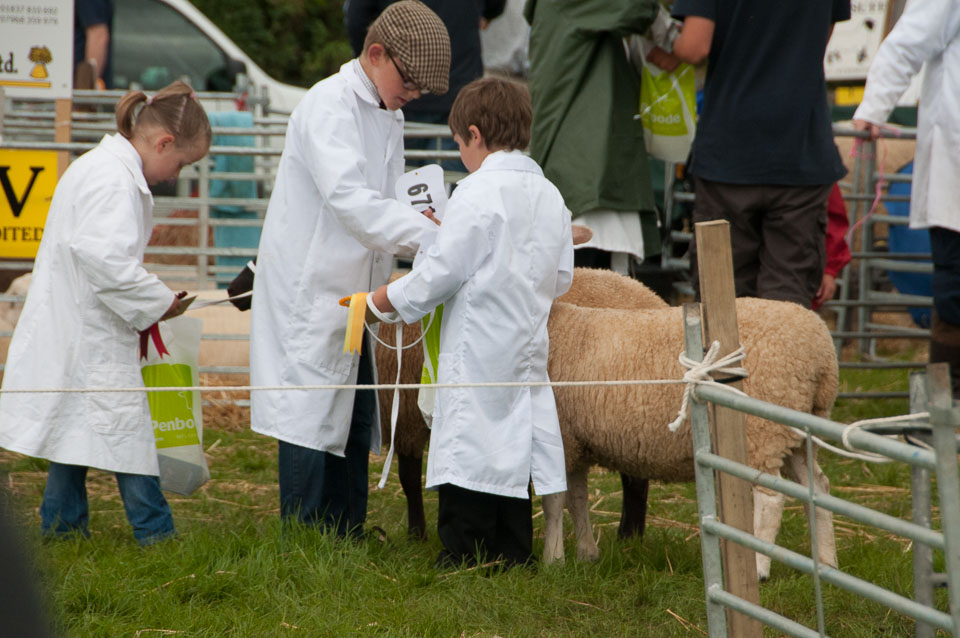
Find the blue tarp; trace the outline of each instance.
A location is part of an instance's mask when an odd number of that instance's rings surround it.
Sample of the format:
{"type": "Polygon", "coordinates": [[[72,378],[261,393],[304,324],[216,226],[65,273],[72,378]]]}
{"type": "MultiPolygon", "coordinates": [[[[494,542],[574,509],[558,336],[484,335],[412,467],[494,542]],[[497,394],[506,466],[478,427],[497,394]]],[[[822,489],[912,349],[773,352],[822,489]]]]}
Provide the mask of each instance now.
{"type": "MultiPolygon", "coordinates": [[[[901,253],[929,253],[931,249],[929,233],[926,229],[914,229],[900,225],[891,225],[889,229],[889,252],[894,255],[901,253]]],[[[932,296],[931,275],[927,273],[901,272],[890,270],[887,274],[892,284],[901,294],[932,296]]],[[[931,308],[911,307],[909,311],[914,322],[920,327],[929,328],[931,321],[931,308]]],[[[909,217],[910,202],[886,202],[886,208],[890,215],[901,217],[909,217]]],[[[888,191],[890,195],[910,195],[912,185],[908,182],[893,182],[888,191]]],[[[910,162],[897,172],[901,174],[912,174],[914,162],[910,162]]]]}
{"type": "MultiPolygon", "coordinates": [[[[214,226],[214,247],[258,248],[260,236],[260,227],[226,227],[214,226]]],[[[257,183],[251,180],[231,180],[213,179],[210,186],[210,197],[215,198],[257,198],[257,183]]],[[[254,173],[254,157],[249,155],[214,155],[214,172],[254,173]]],[[[236,112],[209,112],[208,116],[213,127],[253,128],[253,114],[249,112],[235,111],[236,112]]],[[[257,213],[240,206],[214,206],[211,211],[212,218],[249,219],[257,219],[257,213]]],[[[214,135],[212,143],[215,146],[239,146],[252,147],[255,143],[253,135],[214,135]]],[[[217,256],[215,262],[218,266],[233,266],[237,274],[242,269],[249,259],[248,257],[225,257],[217,256]]],[[[219,283],[219,288],[226,288],[227,282],[219,283]]]]}

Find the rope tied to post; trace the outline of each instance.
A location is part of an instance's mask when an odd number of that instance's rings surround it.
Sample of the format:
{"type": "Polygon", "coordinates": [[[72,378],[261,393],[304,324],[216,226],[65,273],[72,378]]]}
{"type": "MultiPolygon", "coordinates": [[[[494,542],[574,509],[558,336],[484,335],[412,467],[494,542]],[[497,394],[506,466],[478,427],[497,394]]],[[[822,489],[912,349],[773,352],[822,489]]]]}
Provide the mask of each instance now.
{"type": "MultiPolygon", "coordinates": [[[[687,369],[681,380],[685,385],[681,406],[677,418],[668,425],[670,432],[677,432],[688,416],[690,400],[697,385],[711,385],[722,388],[743,396],[750,396],[737,388],[726,385],[730,382],[747,378],[749,374],[745,368],[732,366],[745,358],[745,349],[743,345],[722,358],[717,359],[720,346],[719,341],[714,341],[702,361],[693,360],[682,351],[678,358],[679,364],[687,369]],[[731,376],[724,379],[715,379],[709,375],[714,372],[721,372],[731,376]]],[[[809,436],[816,445],[844,457],[870,462],[885,463],[893,461],[882,455],[864,451],[857,448],[849,441],[850,433],[867,425],[908,421],[929,417],[927,412],[896,416],[862,420],[847,425],[842,431],[841,440],[844,450],[832,445],[814,435],[784,423],[784,426],[802,437],[809,436]]],[[[918,441],[916,444],[922,447],[929,447],[918,441]]]]}
{"type": "Polygon", "coordinates": [[[729,381],[744,379],[749,376],[747,370],[743,367],[733,365],[745,359],[745,348],[741,344],[737,349],[718,359],[720,345],[719,341],[714,341],[702,360],[698,361],[690,358],[682,351],[679,355],[678,360],[681,366],[687,369],[682,378],[682,382],[686,384],[684,390],[681,406],[677,418],[668,425],[670,432],[676,432],[687,419],[690,400],[696,385],[700,384],[720,386],[745,396],[743,392],[738,389],[724,384],[729,381]],[[710,376],[712,372],[720,372],[730,375],[731,379],[717,380],[710,376]]]}

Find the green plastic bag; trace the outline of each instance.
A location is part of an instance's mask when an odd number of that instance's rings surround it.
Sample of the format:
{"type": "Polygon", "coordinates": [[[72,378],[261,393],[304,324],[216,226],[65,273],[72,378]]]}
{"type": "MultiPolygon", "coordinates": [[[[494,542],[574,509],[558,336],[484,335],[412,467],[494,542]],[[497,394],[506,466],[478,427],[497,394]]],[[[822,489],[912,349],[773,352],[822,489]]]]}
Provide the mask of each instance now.
{"type": "MultiPolygon", "coordinates": [[[[202,408],[200,392],[196,390],[147,392],[157,448],[161,489],[187,496],[209,480],[210,475],[202,445],[202,408]]],[[[202,328],[202,319],[181,316],[159,323],[160,335],[168,354],[161,355],[152,340],[148,340],[147,358],[140,363],[145,387],[199,386],[198,357],[202,328]]]]}
{"type": "Polygon", "coordinates": [[[645,144],[648,154],[663,161],[679,163],[686,161],[695,133],[695,119],[696,95],[694,71],[691,65],[682,62],[673,72],[668,72],[641,58],[643,62],[641,77],[641,91],[638,117],[642,120],[645,144]]]}

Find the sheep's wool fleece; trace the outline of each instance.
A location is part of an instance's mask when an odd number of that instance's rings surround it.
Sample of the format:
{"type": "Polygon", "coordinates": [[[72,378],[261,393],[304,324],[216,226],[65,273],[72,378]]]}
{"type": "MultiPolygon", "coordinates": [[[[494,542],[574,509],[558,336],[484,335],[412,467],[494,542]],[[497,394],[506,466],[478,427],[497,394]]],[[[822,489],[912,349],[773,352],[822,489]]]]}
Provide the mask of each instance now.
{"type": "MultiPolygon", "coordinates": [[[[611,386],[555,389],[568,471],[583,470],[594,464],[616,468],[633,476],[669,481],[693,480],[692,440],[688,421],[674,434],[666,428],[680,409],[682,390],[680,385],[611,386]]],[[[634,379],[679,379],[684,372],[676,358],[683,348],[682,309],[628,310],[585,308],[557,302],[553,307],[549,325],[551,340],[549,374],[555,380],[634,379]]],[[[750,376],[742,385],[745,393],[762,400],[827,418],[837,392],[838,366],[829,330],[817,314],[794,303],[745,298],[736,301],[740,338],[746,349],[745,366],[750,376]]],[[[801,445],[801,437],[782,426],[748,415],[745,420],[750,465],[766,472],[778,471],[788,450],[801,445]]]]}

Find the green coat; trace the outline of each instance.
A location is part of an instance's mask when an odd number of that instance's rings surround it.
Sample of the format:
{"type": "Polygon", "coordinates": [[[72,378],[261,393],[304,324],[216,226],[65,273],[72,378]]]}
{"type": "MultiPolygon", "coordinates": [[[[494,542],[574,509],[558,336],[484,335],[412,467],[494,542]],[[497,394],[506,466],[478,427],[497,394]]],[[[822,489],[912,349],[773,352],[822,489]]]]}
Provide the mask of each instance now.
{"type": "Polygon", "coordinates": [[[658,0],[528,0],[525,9],[526,20],[531,24],[529,85],[533,104],[533,121],[530,154],[543,168],[545,176],[557,186],[574,215],[597,208],[643,212],[644,239],[648,254],[660,243],[656,228],[655,208],[641,122],[632,118],[638,111],[640,83],[639,76],[626,57],[622,38],[630,34],[645,32],[657,14],[658,0]]]}

